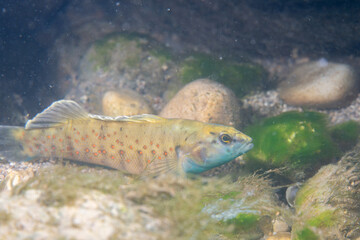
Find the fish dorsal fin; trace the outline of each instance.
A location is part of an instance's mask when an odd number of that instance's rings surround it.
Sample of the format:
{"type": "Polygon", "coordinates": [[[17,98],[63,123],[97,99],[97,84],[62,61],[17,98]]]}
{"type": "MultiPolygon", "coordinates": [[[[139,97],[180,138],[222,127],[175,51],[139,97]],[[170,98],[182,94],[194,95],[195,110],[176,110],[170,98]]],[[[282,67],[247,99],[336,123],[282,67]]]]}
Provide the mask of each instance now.
{"type": "Polygon", "coordinates": [[[166,119],[155,115],[147,114],[138,115],[130,116],[122,116],[114,117],[98,115],[89,114],[90,117],[96,119],[107,121],[129,122],[141,123],[143,122],[154,123],[158,123],[166,120],[166,119]]]}
{"type": "Polygon", "coordinates": [[[89,117],[89,115],[85,109],[75,102],[70,100],[59,100],[52,104],[42,112],[36,115],[33,119],[28,121],[25,126],[25,129],[46,128],[65,123],[68,119],[83,119],[89,117]]]}

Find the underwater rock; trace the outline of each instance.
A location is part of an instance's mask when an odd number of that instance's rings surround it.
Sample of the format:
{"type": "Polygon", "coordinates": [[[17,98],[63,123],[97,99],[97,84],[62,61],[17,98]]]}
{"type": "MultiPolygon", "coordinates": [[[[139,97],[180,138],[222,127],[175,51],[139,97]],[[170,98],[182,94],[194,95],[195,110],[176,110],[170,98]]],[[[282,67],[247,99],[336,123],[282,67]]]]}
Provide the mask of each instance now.
{"type": "Polygon", "coordinates": [[[0,188],[1,190],[10,191],[16,186],[29,180],[33,177],[34,177],[34,172],[33,168],[29,167],[27,169],[23,170],[10,170],[5,178],[3,182],[1,182],[0,188]]]}
{"type": "Polygon", "coordinates": [[[227,191],[223,189],[224,193],[219,195],[217,200],[210,201],[206,199],[206,204],[202,211],[207,214],[213,219],[219,222],[223,228],[232,226],[232,234],[235,234],[236,239],[258,239],[273,232],[273,226],[272,222],[281,214],[287,215],[286,210],[281,208],[276,196],[272,190],[271,192],[270,182],[263,178],[254,175],[251,176],[239,178],[237,182],[238,188],[234,191],[227,191]]]}
{"type": "Polygon", "coordinates": [[[238,126],[240,122],[240,115],[239,111],[240,107],[235,95],[231,90],[219,83],[206,79],[199,79],[192,82],[183,87],[170,101],[164,108],[159,115],[166,118],[181,118],[206,122],[238,126]]]}
{"type": "Polygon", "coordinates": [[[103,114],[107,116],[114,116],[112,117],[121,116],[127,116],[143,114],[150,114],[154,113],[144,98],[140,95],[132,90],[123,89],[118,91],[109,91],[105,93],[102,100],[102,104],[103,114]]]}
{"type": "Polygon", "coordinates": [[[339,64],[328,62],[322,58],[321,60],[298,66],[291,72],[287,79],[280,84],[279,89],[279,95],[286,103],[291,105],[312,107],[325,108],[333,108],[343,106],[356,96],[358,92],[357,81],[354,71],[350,66],[343,64],[339,64]]]}
{"type": "Polygon", "coordinates": [[[260,122],[249,127],[245,132],[253,138],[254,148],[245,155],[246,166],[251,170],[282,168],[279,173],[294,182],[299,181],[315,173],[318,168],[325,163],[330,162],[338,153],[338,149],[330,137],[329,131],[327,127],[325,115],[315,112],[287,112],[277,116],[268,118],[260,122]]]}
{"type": "Polygon", "coordinates": [[[242,97],[249,94],[253,91],[257,90],[261,90],[264,88],[267,75],[266,71],[259,65],[252,63],[241,63],[233,61],[220,59],[216,57],[204,54],[196,54],[185,59],[181,65],[179,70],[180,78],[183,83],[188,83],[196,79],[203,78],[209,78],[223,84],[227,87],[233,90],[237,97],[242,97]]]}
{"type": "Polygon", "coordinates": [[[360,163],[360,143],[354,149],[343,157],[336,165],[332,164],[322,167],[317,174],[308,180],[298,192],[295,201],[296,217],[292,229],[292,239],[304,240],[307,239],[359,239],[360,235],[360,163]]]}
{"type": "Polygon", "coordinates": [[[86,166],[78,166],[70,163],[65,165],[57,165],[39,169],[36,175],[27,182],[23,182],[13,188],[10,195],[6,191],[0,192],[0,239],[158,239],[214,239],[218,236],[225,235],[231,239],[255,239],[250,236],[259,238],[272,231],[271,221],[279,215],[289,216],[288,211],[280,206],[271,186],[269,180],[254,175],[243,177],[234,183],[228,178],[196,178],[192,179],[179,177],[173,174],[162,175],[157,178],[138,179],[127,176],[118,171],[86,166]]]}
{"type": "Polygon", "coordinates": [[[330,133],[333,140],[334,140],[341,150],[345,152],[355,146],[356,142],[358,142],[360,131],[360,123],[355,121],[348,121],[343,123],[335,125],[330,128],[330,133]]]}
{"type": "Polygon", "coordinates": [[[129,34],[124,33],[109,35],[91,45],[80,62],[80,68],[78,72],[78,78],[67,97],[85,105],[90,112],[101,113],[101,99],[106,91],[114,89],[131,89],[145,96],[150,100],[149,104],[153,106],[157,103],[158,99],[170,85],[178,81],[176,64],[174,62],[168,49],[147,36],[138,34],[129,34]]]}

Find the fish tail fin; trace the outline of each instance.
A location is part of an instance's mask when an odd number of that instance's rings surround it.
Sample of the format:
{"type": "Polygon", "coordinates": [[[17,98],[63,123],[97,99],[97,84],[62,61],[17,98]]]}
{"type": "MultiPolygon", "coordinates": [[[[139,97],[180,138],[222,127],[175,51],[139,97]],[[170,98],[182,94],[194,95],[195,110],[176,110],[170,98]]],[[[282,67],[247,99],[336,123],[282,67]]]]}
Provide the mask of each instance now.
{"type": "Polygon", "coordinates": [[[0,161],[21,161],[28,160],[28,156],[24,154],[23,148],[23,144],[19,137],[20,136],[22,136],[25,130],[21,127],[7,126],[1,126],[0,124],[0,161]]]}

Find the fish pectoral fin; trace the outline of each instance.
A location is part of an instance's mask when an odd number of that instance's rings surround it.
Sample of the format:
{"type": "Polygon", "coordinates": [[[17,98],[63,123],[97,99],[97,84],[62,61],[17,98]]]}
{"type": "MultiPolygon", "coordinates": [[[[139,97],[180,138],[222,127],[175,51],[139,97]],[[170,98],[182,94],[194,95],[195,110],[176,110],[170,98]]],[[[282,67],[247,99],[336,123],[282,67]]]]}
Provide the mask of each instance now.
{"type": "Polygon", "coordinates": [[[33,119],[28,121],[25,126],[25,130],[26,129],[46,128],[55,126],[66,123],[67,120],[74,119],[84,119],[89,117],[89,115],[85,109],[75,102],[70,100],[59,100],[52,104],[42,112],[36,115],[33,119]]]}
{"type": "Polygon", "coordinates": [[[177,159],[168,159],[164,158],[160,160],[155,158],[153,159],[155,160],[151,161],[142,174],[142,177],[155,177],[165,173],[176,172],[177,169],[179,169],[179,167],[177,159]]]}

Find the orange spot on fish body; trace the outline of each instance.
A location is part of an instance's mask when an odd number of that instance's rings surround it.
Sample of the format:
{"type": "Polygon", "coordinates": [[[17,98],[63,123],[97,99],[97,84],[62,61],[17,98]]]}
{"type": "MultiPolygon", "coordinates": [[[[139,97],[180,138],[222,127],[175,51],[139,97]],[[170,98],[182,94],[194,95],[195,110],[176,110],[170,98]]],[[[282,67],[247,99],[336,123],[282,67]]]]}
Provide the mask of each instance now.
{"type": "Polygon", "coordinates": [[[111,159],[115,159],[115,157],[113,156],[111,156],[111,159]]]}
{"type": "Polygon", "coordinates": [[[54,135],[51,137],[54,139],[56,139],[56,136],[54,135]]]}
{"type": "Polygon", "coordinates": [[[99,150],[98,149],[98,153],[101,153],[103,151],[99,150]]]}
{"type": "Polygon", "coordinates": [[[95,151],[94,156],[98,156],[98,153],[96,152],[95,151]]]}
{"type": "Polygon", "coordinates": [[[158,144],[155,146],[158,148],[161,146],[158,144]]]}
{"type": "Polygon", "coordinates": [[[166,156],[169,154],[165,151],[164,154],[166,156]]]}
{"type": "Polygon", "coordinates": [[[106,137],[104,135],[103,140],[106,140],[106,137]]]}
{"type": "Polygon", "coordinates": [[[80,139],[83,141],[85,141],[85,138],[83,137],[80,139]]]}
{"type": "Polygon", "coordinates": [[[81,132],[77,131],[77,135],[80,135],[80,133],[81,132]]]}
{"type": "Polygon", "coordinates": [[[92,147],[95,148],[97,146],[94,144],[92,144],[92,147]]]}
{"type": "Polygon", "coordinates": [[[52,150],[55,150],[57,148],[54,146],[52,146],[52,150]]]}
{"type": "Polygon", "coordinates": [[[125,160],[129,163],[130,161],[130,159],[125,160]]]}
{"type": "Polygon", "coordinates": [[[95,136],[98,136],[100,134],[96,133],[95,132],[95,136]]]}
{"type": "Polygon", "coordinates": [[[46,137],[49,139],[51,139],[51,136],[49,135],[46,137]]]}
{"type": "Polygon", "coordinates": [[[116,147],[113,145],[111,145],[111,148],[114,149],[116,147]]]}
{"type": "Polygon", "coordinates": [[[161,156],[158,156],[158,159],[161,160],[161,156]]]}
{"type": "Polygon", "coordinates": [[[156,151],[154,150],[152,150],[152,154],[156,154],[156,151]]]}
{"type": "Polygon", "coordinates": [[[87,153],[90,151],[87,147],[85,150],[86,154],[87,153]]]}
{"type": "Polygon", "coordinates": [[[139,155],[142,155],[144,153],[142,151],[138,151],[139,155]]]}
{"type": "Polygon", "coordinates": [[[116,143],[118,143],[119,145],[120,142],[118,138],[116,141],[116,143]]]}
{"type": "Polygon", "coordinates": [[[147,149],[147,146],[145,145],[144,144],[143,149],[147,149]]]}
{"type": "Polygon", "coordinates": [[[102,153],[105,154],[106,154],[106,150],[103,150],[102,153]]]}
{"type": "Polygon", "coordinates": [[[138,144],[139,142],[138,138],[137,140],[136,138],[135,143],[138,144]]]}
{"type": "Polygon", "coordinates": [[[75,143],[78,143],[80,141],[77,139],[75,139],[75,143]]]}
{"type": "Polygon", "coordinates": [[[131,145],[128,147],[131,149],[133,149],[133,146],[131,145]]]}
{"type": "Polygon", "coordinates": [[[79,155],[79,151],[76,151],[76,154],[79,155]]]}
{"type": "Polygon", "coordinates": [[[60,137],[59,142],[63,142],[63,139],[61,138],[60,137]]]}
{"type": "Polygon", "coordinates": [[[120,142],[120,145],[123,146],[124,146],[123,142],[120,142]]]}
{"type": "Polygon", "coordinates": [[[169,149],[172,153],[173,150],[174,149],[170,147],[170,149],[169,149]]]}
{"type": "Polygon", "coordinates": [[[124,155],[124,151],[122,150],[120,150],[120,154],[123,155],[124,155]]]}
{"type": "Polygon", "coordinates": [[[150,165],[151,161],[150,158],[149,160],[148,158],[147,163],[149,163],[150,165]]]}
{"type": "Polygon", "coordinates": [[[150,145],[153,145],[153,143],[154,142],[150,141],[150,145]]]}

